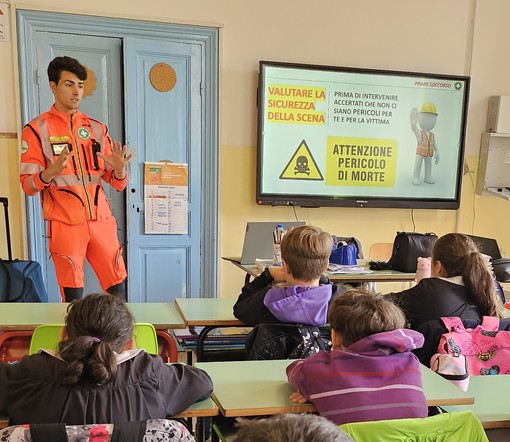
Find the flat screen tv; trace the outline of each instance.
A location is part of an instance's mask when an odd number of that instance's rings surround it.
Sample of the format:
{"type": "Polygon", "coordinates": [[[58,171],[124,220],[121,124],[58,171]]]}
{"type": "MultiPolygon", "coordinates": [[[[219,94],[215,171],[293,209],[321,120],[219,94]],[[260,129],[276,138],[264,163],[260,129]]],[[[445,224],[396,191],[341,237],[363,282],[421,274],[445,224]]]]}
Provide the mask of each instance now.
{"type": "Polygon", "coordinates": [[[256,200],[258,204],[313,207],[328,206],[458,209],[460,201],[470,77],[465,76],[380,70],[261,61],[259,68],[258,98],[257,183],[256,200]]]}

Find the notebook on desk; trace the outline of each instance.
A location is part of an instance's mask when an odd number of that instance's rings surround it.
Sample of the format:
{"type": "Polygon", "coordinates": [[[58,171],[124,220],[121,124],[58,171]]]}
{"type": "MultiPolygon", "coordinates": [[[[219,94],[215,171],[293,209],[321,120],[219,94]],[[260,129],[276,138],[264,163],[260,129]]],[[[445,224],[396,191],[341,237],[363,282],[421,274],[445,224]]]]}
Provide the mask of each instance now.
{"type": "Polygon", "coordinates": [[[240,263],[243,265],[255,265],[257,258],[262,259],[272,259],[273,249],[273,233],[277,224],[282,224],[286,230],[294,227],[304,225],[306,222],[277,222],[247,222],[241,258],[240,263]]]}

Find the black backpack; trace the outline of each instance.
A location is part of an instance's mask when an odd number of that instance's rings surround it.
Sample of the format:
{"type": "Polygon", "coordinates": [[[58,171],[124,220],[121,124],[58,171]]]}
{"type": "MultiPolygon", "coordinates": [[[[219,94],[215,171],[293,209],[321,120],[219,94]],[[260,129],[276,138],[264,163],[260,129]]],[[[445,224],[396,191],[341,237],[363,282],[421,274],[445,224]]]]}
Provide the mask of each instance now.
{"type": "Polygon", "coordinates": [[[259,324],[252,329],[247,335],[245,348],[247,360],[290,359],[302,359],[317,353],[319,350],[331,350],[331,334],[329,326],[322,326],[318,327],[302,324],[259,324]]]}

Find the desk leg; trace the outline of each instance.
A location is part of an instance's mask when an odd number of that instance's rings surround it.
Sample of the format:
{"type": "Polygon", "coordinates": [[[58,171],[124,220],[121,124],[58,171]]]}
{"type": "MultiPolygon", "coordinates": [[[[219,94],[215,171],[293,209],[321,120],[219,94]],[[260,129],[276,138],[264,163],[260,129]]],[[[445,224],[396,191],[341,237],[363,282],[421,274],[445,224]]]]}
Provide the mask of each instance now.
{"type": "Polygon", "coordinates": [[[213,421],[212,423],[211,421],[211,442],[220,442],[224,440],[222,438],[220,441],[220,438],[218,434],[212,426],[213,421]]]}
{"type": "Polygon", "coordinates": [[[200,333],[197,340],[197,346],[196,350],[197,358],[197,362],[202,362],[204,359],[204,350],[205,340],[209,332],[216,328],[219,328],[219,326],[205,326],[200,333]]]}
{"type": "Polygon", "coordinates": [[[373,281],[369,281],[371,282],[363,282],[361,285],[363,289],[370,291],[374,293],[377,293],[376,283],[373,281]]]}
{"type": "MultiPolygon", "coordinates": [[[[197,419],[195,431],[195,437],[198,442],[214,441],[214,432],[212,429],[212,425],[213,421],[211,417],[198,417],[197,419]]],[[[218,438],[215,439],[218,441],[218,438]]]]}

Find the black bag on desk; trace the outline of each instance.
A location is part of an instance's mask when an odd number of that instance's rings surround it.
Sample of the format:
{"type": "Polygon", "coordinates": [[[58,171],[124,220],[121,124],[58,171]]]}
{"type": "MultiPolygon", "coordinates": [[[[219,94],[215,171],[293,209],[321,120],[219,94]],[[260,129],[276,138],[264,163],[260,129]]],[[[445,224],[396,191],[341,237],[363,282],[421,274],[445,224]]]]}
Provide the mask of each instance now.
{"type": "Polygon", "coordinates": [[[432,233],[400,232],[398,231],[394,241],[392,255],[388,263],[388,265],[391,269],[407,273],[414,273],[417,269],[417,257],[429,257],[431,254],[432,246],[438,238],[436,234],[432,233]]]}
{"type": "Polygon", "coordinates": [[[48,297],[42,274],[42,270],[40,264],[36,261],[12,259],[12,252],[10,234],[8,211],[8,199],[4,197],[0,197],[0,201],[4,206],[6,232],[8,255],[8,260],[0,259],[0,302],[48,302],[48,297]]]}
{"type": "Polygon", "coordinates": [[[502,282],[510,282],[510,259],[505,258],[496,259],[491,261],[492,266],[496,277],[497,281],[502,282]]]}

